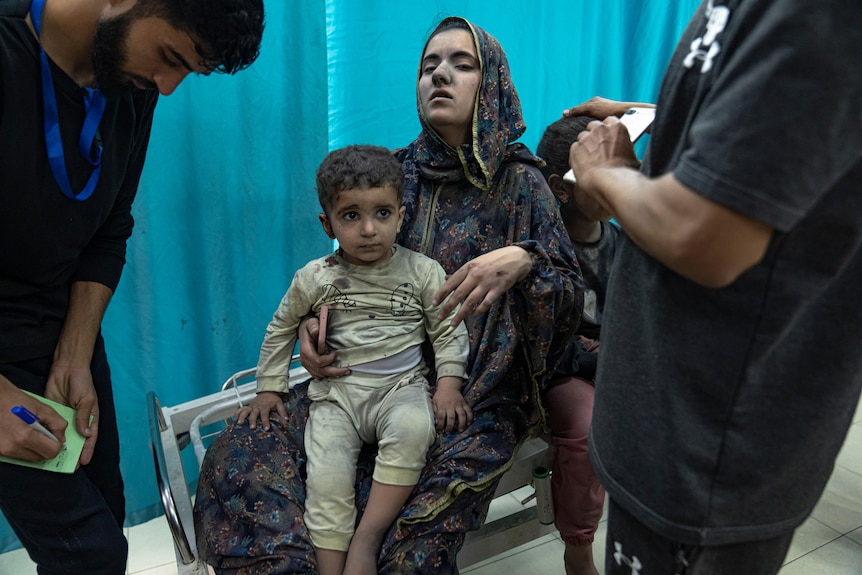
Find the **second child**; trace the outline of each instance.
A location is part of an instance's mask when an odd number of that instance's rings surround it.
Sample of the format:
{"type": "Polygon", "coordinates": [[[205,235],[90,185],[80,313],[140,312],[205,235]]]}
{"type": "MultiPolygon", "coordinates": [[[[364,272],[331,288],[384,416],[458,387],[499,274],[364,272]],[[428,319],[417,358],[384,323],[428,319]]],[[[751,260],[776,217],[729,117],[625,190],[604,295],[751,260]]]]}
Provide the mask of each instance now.
{"type": "Polygon", "coordinates": [[[547,162],[541,170],[560,205],[560,213],[578,259],[585,286],[583,314],[577,331],[551,384],[542,397],[546,409],[555,452],[552,474],[552,493],[556,526],[565,544],[564,562],[567,575],[598,575],[591,548],[603,511],[605,493],[590,462],[588,450],[589,430],[592,418],[596,370],[601,325],[606,289],[620,231],[616,225],[609,221],[611,216],[594,200],[581,191],[577,184],[564,181],[563,176],[568,169],[568,155],[572,144],[593,118],[586,115],[560,118],[547,127],[537,147],[537,154],[547,162]]]}

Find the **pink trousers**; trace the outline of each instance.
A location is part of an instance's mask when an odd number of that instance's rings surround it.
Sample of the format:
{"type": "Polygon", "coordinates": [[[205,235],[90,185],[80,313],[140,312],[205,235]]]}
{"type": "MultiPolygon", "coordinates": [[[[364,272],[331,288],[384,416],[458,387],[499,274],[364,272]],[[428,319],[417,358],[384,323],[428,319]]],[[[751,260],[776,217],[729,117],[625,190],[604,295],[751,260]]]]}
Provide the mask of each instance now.
{"type": "Polygon", "coordinates": [[[593,381],[575,377],[567,377],[556,380],[544,394],[543,401],[556,450],[552,471],[552,494],[556,526],[564,542],[578,546],[592,544],[602,514],[605,493],[596,476],[590,461],[588,451],[588,438],[592,415],[595,386],[593,381]]]}

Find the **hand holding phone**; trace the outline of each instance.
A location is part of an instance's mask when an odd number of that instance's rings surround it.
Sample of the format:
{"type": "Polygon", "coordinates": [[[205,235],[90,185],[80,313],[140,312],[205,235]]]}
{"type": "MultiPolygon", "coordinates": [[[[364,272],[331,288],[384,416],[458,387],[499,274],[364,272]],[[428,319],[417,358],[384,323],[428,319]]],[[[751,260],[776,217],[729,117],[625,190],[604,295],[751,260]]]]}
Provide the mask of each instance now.
{"type": "MultiPolygon", "coordinates": [[[[621,123],[627,128],[632,143],[635,143],[646,131],[653,122],[655,114],[655,108],[639,107],[631,107],[624,115],[619,118],[621,123]]],[[[564,182],[576,183],[576,179],[572,170],[570,168],[563,177],[564,182]]]]}

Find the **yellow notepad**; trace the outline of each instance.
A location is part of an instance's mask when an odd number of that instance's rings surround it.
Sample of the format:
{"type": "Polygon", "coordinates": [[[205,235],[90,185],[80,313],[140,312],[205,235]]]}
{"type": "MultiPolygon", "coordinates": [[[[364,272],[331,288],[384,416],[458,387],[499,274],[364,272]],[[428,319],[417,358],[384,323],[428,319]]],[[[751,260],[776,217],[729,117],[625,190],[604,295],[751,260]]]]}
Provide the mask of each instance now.
{"type": "Polygon", "coordinates": [[[56,410],[69,424],[65,431],[65,444],[61,452],[55,458],[38,462],[32,462],[0,456],[0,461],[60,473],[73,473],[77,466],[86,438],[80,434],[75,427],[75,419],[76,411],[69,407],[29,392],[21,390],[56,410]]]}

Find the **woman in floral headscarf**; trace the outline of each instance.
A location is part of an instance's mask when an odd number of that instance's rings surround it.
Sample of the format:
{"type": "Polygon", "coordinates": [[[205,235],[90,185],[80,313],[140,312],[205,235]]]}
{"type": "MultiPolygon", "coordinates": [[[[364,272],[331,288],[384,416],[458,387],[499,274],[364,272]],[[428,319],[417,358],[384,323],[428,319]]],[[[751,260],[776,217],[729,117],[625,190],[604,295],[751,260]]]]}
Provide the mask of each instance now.
{"type": "MultiPolygon", "coordinates": [[[[405,219],[398,239],[402,245],[437,259],[450,275],[438,297],[449,297],[444,312],[461,303],[456,319],[465,321],[470,337],[469,376],[463,393],[474,411],[474,423],[464,431],[440,435],[428,454],[428,462],[415,491],[383,542],[378,563],[379,573],[457,573],[456,556],[467,531],[481,527],[496,485],[525,436],[544,422],[539,398],[577,326],[582,301],[580,276],[572,247],[535,156],[522,144],[513,143],[526,129],[503,49],[493,37],[461,18],[444,19],[432,33],[424,49],[417,82],[417,96],[422,132],[412,144],[395,152],[405,172],[405,219]]],[[[196,504],[196,526],[201,554],[221,573],[281,573],[314,571],[315,560],[302,519],[304,458],[302,439],[308,405],[306,385],[298,385],[286,400],[288,423],[272,422],[268,431],[233,426],[210,447],[202,468],[196,504]]],[[[332,356],[318,357],[306,333],[302,344],[303,364],[318,378],[342,374],[344,368],[329,367],[332,356]]],[[[357,505],[361,514],[366,504],[374,453],[363,453],[357,473],[357,505]]]]}

